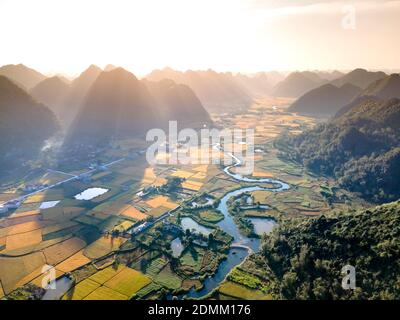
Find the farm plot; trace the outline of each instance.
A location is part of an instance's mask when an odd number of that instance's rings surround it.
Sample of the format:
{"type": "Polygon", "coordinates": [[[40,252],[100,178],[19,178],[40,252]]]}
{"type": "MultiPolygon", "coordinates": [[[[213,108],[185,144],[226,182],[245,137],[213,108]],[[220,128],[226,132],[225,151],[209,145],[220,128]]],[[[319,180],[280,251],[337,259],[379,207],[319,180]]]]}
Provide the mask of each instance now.
{"type": "Polygon", "coordinates": [[[0,280],[2,284],[4,292],[7,294],[21,285],[23,285],[36,277],[41,273],[41,269],[46,262],[43,253],[38,252],[19,257],[0,257],[0,280]],[[31,275],[31,279],[27,279],[27,277],[31,275]],[[26,278],[26,282],[22,281],[26,278]]]}
{"type": "Polygon", "coordinates": [[[163,206],[159,206],[161,207],[154,208],[147,212],[147,214],[156,218],[157,218],[163,215],[172,209],[163,206]]]}
{"type": "Polygon", "coordinates": [[[157,208],[161,206],[162,206],[166,207],[170,209],[174,209],[179,205],[174,202],[170,200],[171,199],[165,196],[159,195],[147,201],[146,202],[147,205],[153,208],[157,208]]]}
{"type": "Polygon", "coordinates": [[[13,235],[21,233],[23,233],[40,229],[46,226],[47,222],[39,221],[31,221],[29,222],[21,223],[10,227],[8,230],[8,236],[13,235]]]}
{"type": "Polygon", "coordinates": [[[128,205],[121,213],[121,215],[132,218],[138,221],[140,221],[146,219],[148,216],[136,208],[130,205],[128,205]]]}
{"type": "Polygon", "coordinates": [[[135,270],[127,267],[122,270],[122,271],[118,273],[108,281],[104,283],[104,287],[105,286],[126,296],[131,297],[135,293],[153,281],[150,278],[135,270]]]}
{"type": "Polygon", "coordinates": [[[125,269],[125,266],[121,265],[117,265],[119,266],[110,266],[103,269],[90,276],[89,279],[90,279],[102,285],[109,280],[115,276],[120,272],[125,269]]]}
{"type": "Polygon", "coordinates": [[[43,210],[41,210],[42,219],[47,220],[47,219],[59,222],[73,219],[73,218],[78,216],[88,209],[86,209],[81,207],[72,206],[68,206],[64,207],[56,206],[58,207],[54,207],[43,210]]]}
{"type": "Polygon", "coordinates": [[[214,223],[216,223],[224,219],[224,218],[223,214],[217,212],[212,210],[204,210],[206,211],[201,211],[199,214],[200,218],[207,222],[214,223]]]}
{"type": "Polygon", "coordinates": [[[182,170],[178,170],[171,174],[171,176],[172,176],[181,178],[186,179],[194,175],[194,173],[189,171],[182,170]]]}
{"type": "Polygon", "coordinates": [[[122,294],[107,287],[101,286],[103,287],[99,287],[96,289],[83,299],[84,300],[128,300],[128,296],[126,296],[122,294]]]}
{"type": "Polygon", "coordinates": [[[185,250],[184,254],[181,256],[180,261],[183,266],[184,266],[190,267],[194,271],[196,272],[200,270],[201,264],[202,259],[204,254],[204,250],[202,250],[199,248],[191,248],[191,250],[185,250]]]}
{"type": "Polygon", "coordinates": [[[102,237],[98,239],[85,248],[84,253],[84,255],[90,259],[94,259],[99,258],[117,250],[127,239],[118,237],[110,237],[102,236],[102,237]]]}
{"type": "Polygon", "coordinates": [[[47,263],[51,265],[56,265],[70,257],[82,249],[86,246],[86,242],[81,239],[77,237],[72,238],[44,249],[43,251],[46,258],[47,263]]]}
{"type": "Polygon", "coordinates": [[[182,284],[182,279],[172,271],[170,265],[168,264],[163,268],[161,272],[157,274],[157,275],[154,279],[156,282],[169,289],[175,290],[180,288],[182,284]]]}
{"type": "Polygon", "coordinates": [[[203,184],[204,183],[192,180],[187,180],[183,182],[182,183],[182,188],[191,190],[198,191],[202,188],[203,184]]]}
{"type": "Polygon", "coordinates": [[[222,284],[218,290],[221,293],[228,296],[240,299],[249,300],[265,300],[272,299],[270,295],[266,294],[259,290],[253,290],[241,285],[231,282],[227,281],[222,284]]]}
{"type": "Polygon", "coordinates": [[[158,284],[153,282],[148,285],[144,287],[137,292],[136,292],[135,296],[137,299],[141,299],[145,298],[151,294],[161,289],[161,286],[158,284]]]}
{"type": "Polygon", "coordinates": [[[158,258],[151,260],[148,264],[142,265],[141,266],[141,262],[137,262],[139,263],[135,264],[135,268],[143,272],[147,275],[149,275],[153,277],[157,275],[164,267],[167,263],[167,261],[165,259],[161,258],[158,258]]]}
{"type": "Polygon", "coordinates": [[[99,287],[100,287],[100,284],[90,279],[85,279],[77,284],[72,288],[63,296],[62,300],[81,300],[88,296],[89,294],[99,287]]]}
{"type": "Polygon", "coordinates": [[[25,247],[34,245],[40,243],[42,240],[42,234],[40,229],[27,232],[26,232],[7,236],[6,245],[6,249],[8,250],[12,250],[19,249],[25,247]]]}
{"type": "Polygon", "coordinates": [[[56,266],[56,269],[59,270],[63,272],[70,272],[83,266],[91,262],[91,260],[86,257],[83,253],[83,249],[65,260],[56,266]]]}

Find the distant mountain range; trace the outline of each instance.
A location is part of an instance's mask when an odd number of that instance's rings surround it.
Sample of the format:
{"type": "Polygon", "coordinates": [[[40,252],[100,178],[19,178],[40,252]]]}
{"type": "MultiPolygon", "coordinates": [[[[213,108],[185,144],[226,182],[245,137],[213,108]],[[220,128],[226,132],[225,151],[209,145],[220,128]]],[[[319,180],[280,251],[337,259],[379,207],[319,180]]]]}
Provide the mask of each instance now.
{"type": "Polygon", "coordinates": [[[277,84],[272,90],[272,95],[280,97],[291,97],[295,98],[300,96],[311,90],[316,88],[329,81],[323,78],[322,78],[315,72],[306,71],[304,72],[294,72],[290,74],[282,81],[277,84]]]}
{"type": "Polygon", "coordinates": [[[69,146],[76,142],[80,143],[101,144],[107,143],[110,139],[118,137],[144,137],[147,131],[152,128],[166,128],[169,120],[179,120],[181,125],[191,125],[191,127],[201,127],[205,124],[210,125],[212,122],[207,112],[191,89],[184,85],[179,85],[171,80],[164,80],[160,82],[140,81],[131,73],[121,68],[118,68],[108,72],[102,72],[95,81],[88,92],[80,111],[71,125],[68,133],[65,145],[69,146]]]}
{"type": "Polygon", "coordinates": [[[331,84],[326,84],[321,86],[306,93],[293,103],[288,110],[291,112],[295,112],[308,115],[322,117],[327,117],[332,116],[337,113],[340,109],[355,97],[362,91],[360,88],[348,83],[340,87],[337,87],[331,84]]]}
{"type": "Polygon", "coordinates": [[[44,141],[49,138],[58,130],[59,126],[55,115],[45,106],[35,101],[28,93],[4,76],[0,76],[0,175],[6,171],[15,167],[26,160],[33,159],[43,145],[44,141]]]}
{"type": "Polygon", "coordinates": [[[94,82],[102,71],[99,67],[92,65],[76,78],[72,82],[68,83],[58,76],[43,80],[30,90],[31,95],[48,106],[57,116],[60,120],[62,125],[67,128],[74,118],[79,110],[88,91],[94,82]]]}
{"type": "Polygon", "coordinates": [[[235,80],[231,73],[218,73],[212,70],[202,71],[194,71],[190,70],[185,72],[176,71],[170,68],[166,68],[162,70],[155,70],[145,78],[151,81],[159,81],[165,79],[170,79],[179,84],[184,84],[188,86],[192,89],[209,112],[214,112],[229,111],[246,108],[251,104],[252,100],[251,94],[235,80]]]}
{"type": "Polygon", "coordinates": [[[42,102],[52,109],[58,116],[62,111],[60,109],[66,98],[69,93],[70,85],[57,76],[53,76],[55,77],[47,78],[40,82],[30,90],[30,94],[38,101],[42,102]]]}
{"type": "Polygon", "coordinates": [[[399,75],[394,75],[388,76],[382,72],[370,72],[363,69],[355,69],[347,74],[329,83],[311,90],[300,97],[293,103],[289,109],[290,111],[313,116],[322,117],[330,117],[338,113],[343,113],[342,108],[345,110],[350,108],[355,98],[358,102],[362,96],[374,96],[385,99],[396,97],[400,96],[399,75]]]}
{"type": "Polygon", "coordinates": [[[331,82],[334,85],[339,87],[344,85],[348,83],[361,88],[362,89],[366,89],[370,84],[387,76],[384,72],[373,72],[358,68],[331,82]]]}
{"type": "Polygon", "coordinates": [[[0,74],[6,77],[11,80],[18,85],[23,88],[29,90],[41,81],[43,81],[46,77],[46,76],[33,69],[29,68],[22,64],[15,65],[11,65],[11,64],[0,67],[0,74]]]}
{"type": "Polygon", "coordinates": [[[359,95],[349,103],[347,104],[338,111],[335,116],[337,118],[343,115],[354,108],[358,105],[364,101],[379,101],[383,99],[400,98],[400,74],[393,74],[381,79],[376,81],[369,85],[366,89],[359,93],[359,95]]]}

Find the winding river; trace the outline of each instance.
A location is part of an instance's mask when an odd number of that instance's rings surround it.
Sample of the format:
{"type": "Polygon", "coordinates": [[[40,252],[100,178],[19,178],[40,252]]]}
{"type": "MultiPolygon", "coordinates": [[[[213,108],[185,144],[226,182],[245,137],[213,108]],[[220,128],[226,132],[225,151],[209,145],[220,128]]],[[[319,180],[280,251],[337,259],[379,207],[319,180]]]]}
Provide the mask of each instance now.
{"type": "MultiPolygon", "coordinates": [[[[231,153],[227,153],[235,160],[235,163],[224,168],[224,172],[236,180],[248,183],[254,183],[254,186],[249,186],[228,192],[221,200],[217,208],[224,216],[224,219],[217,224],[222,229],[233,237],[233,242],[230,250],[227,256],[227,259],[222,262],[218,268],[217,272],[212,276],[207,278],[203,283],[203,288],[197,291],[193,288],[185,294],[178,297],[183,297],[200,298],[214,290],[226,277],[232,268],[242,263],[247,256],[252,252],[260,250],[260,239],[252,238],[247,237],[240,233],[239,229],[234,221],[232,216],[229,214],[228,205],[230,199],[241,195],[248,192],[261,191],[281,192],[289,189],[291,187],[286,183],[281,181],[268,178],[251,178],[245,177],[237,173],[232,173],[231,169],[242,164],[241,160],[231,153]],[[271,188],[260,186],[264,183],[272,184],[276,187],[271,188]]],[[[264,231],[271,232],[273,227],[276,223],[273,219],[261,218],[269,223],[262,226],[264,231]]],[[[219,145],[215,145],[215,147],[222,151],[219,145]]],[[[257,223],[255,218],[253,224],[257,223]]]]}
{"type": "MultiPolygon", "coordinates": [[[[248,183],[253,183],[254,185],[240,188],[229,192],[221,199],[217,208],[224,216],[224,219],[217,223],[218,226],[233,237],[233,242],[227,256],[227,259],[220,264],[216,273],[212,276],[205,279],[202,289],[197,291],[193,287],[188,293],[177,295],[181,299],[185,297],[200,298],[208,294],[218,286],[226,277],[233,268],[243,262],[248,255],[252,252],[258,251],[260,247],[260,239],[247,237],[241,234],[228,209],[229,200],[234,197],[237,197],[245,193],[262,190],[274,192],[280,192],[291,188],[287,183],[281,181],[268,178],[251,178],[245,177],[237,173],[232,173],[231,169],[242,164],[241,160],[231,153],[227,154],[234,159],[235,163],[224,168],[224,172],[235,180],[248,183]],[[275,187],[262,187],[264,183],[272,184],[275,187]]],[[[72,285],[72,280],[64,276],[57,280],[57,285],[62,284],[55,291],[49,290],[42,299],[49,300],[59,299],[72,285]]],[[[260,231],[265,232],[271,232],[273,227],[276,223],[275,220],[267,218],[249,218],[255,226],[259,223],[260,231]]],[[[188,228],[194,228],[194,223],[188,220],[186,223],[188,228]]],[[[202,227],[203,233],[208,228],[202,227]]],[[[216,145],[217,148],[222,151],[220,146],[216,145]]]]}

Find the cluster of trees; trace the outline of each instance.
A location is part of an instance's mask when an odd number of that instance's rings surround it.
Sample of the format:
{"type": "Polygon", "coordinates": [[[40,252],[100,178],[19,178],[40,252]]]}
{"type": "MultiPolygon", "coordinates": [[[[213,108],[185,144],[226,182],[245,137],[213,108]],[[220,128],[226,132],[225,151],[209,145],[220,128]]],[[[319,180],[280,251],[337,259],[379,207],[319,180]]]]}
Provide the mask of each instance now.
{"type": "Polygon", "coordinates": [[[400,299],[400,201],[354,214],[344,214],[328,218],[324,216],[311,220],[298,221],[288,220],[281,223],[271,236],[264,240],[262,255],[276,278],[276,293],[285,299],[400,299]],[[341,285],[343,277],[341,270],[346,265],[351,265],[355,267],[356,275],[356,290],[344,290],[341,285]]]}
{"type": "Polygon", "coordinates": [[[280,156],[293,161],[301,163],[314,172],[331,176],[337,178],[341,186],[355,192],[359,193],[368,200],[380,203],[397,200],[400,196],[400,126],[400,99],[393,99],[388,101],[368,100],[361,103],[348,112],[329,122],[318,125],[317,127],[298,136],[283,135],[276,141],[276,145],[280,150],[280,156]]]}

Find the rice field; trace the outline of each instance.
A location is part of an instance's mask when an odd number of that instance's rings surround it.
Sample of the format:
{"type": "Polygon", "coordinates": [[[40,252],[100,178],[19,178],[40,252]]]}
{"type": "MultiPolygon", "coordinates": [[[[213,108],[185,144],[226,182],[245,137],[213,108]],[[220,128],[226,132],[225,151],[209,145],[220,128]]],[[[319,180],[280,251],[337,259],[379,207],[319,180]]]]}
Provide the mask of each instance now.
{"type": "Polygon", "coordinates": [[[159,206],[159,207],[151,209],[151,210],[147,212],[147,214],[156,218],[161,216],[166,213],[170,211],[172,209],[163,206],[159,206]]]}
{"type": "Polygon", "coordinates": [[[70,272],[79,268],[91,262],[92,261],[83,254],[83,250],[80,250],[80,251],[63,261],[57,265],[56,264],[56,269],[57,269],[63,272],[70,272]]]}
{"type": "Polygon", "coordinates": [[[129,204],[121,213],[121,215],[135,219],[135,220],[140,221],[146,219],[148,216],[136,208],[130,205],[129,204]]]}
{"type": "Polygon", "coordinates": [[[175,208],[179,205],[171,201],[168,197],[161,195],[159,195],[147,201],[146,200],[146,204],[152,208],[157,208],[161,206],[168,207],[166,208],[173,209],[175,208]]]}
{"type": "Polygon", "coordinates": [[[33,253],[20,257],[0,257],[0,280],[2,284],[3,289],[6,294],[10,293],[13,290],[35,278],[41,273],[41,269],[46,262],[45,258],[43,254],[39,252],[33,253]],[[22,281],[26,278],[26,282],[22,281]]]}
{"type": "Polygon", "coordinates": [[[62,300],[82,300],[99,287],[100,287],[100,284],[90,279],[85,279],[77,284],[66,293],[62,298],[62,300]]]}
{"type": "Polygon", "coordinates": [[[107,287],[101,286],[96,289],[84,298],[83,300],[128,300],[128,296],[126,296],[107,287]]]}
{"type": "Polygon", "coordinates": [[[122,270],[122,271],[118,273],[108,281],[104,283],[104,287],[105,286],[126,296],[131,297],[135,293],[153,281],[150,278],[135,270],[127,267],[122,270]]]}
{"type": "Polygon", "coordinates": [[[194,175],[194,173],[187,171],[182,170],[178,170],[171,174],[171,176],[172,176],[186,179],[194,175]]]}
{"type": "Polygon", "coordinates": [[[31,231],[7,236],[6,245],[6,250],[13,250],[33,245],[40,243],[42,240],[42,234],[40,229],[36,230],[31,231]]]}
{"type": "Polygon", "coordinates": [[[43,252],[46,258],[47,263],[54,266],[70,257],[77,252],[84,248],[87,244],[82,239],[75,237],[72,238],[44,249],[43,252]]]}
{"type": "Polygon", "coordinates": [[[125,266],[121,265],[117,265],[119,266],[110,266],[97,272],[88,278],[102,285],[120,272],[125,269],[125,266]]]}
{"type": "Polygon", "coordinates": [[[187,180],[181,183],[183,188],[195,191],[199,191],[202,188],[203,184],[204,183],[192,180],[187,180]]]}
{"type": "Polygon", "coordinates": [[[226,281],[219,287],[218,291],[223,294],[232,297],[240,299],[249,300],[267,300],[271,299],[271,296],[266,294],[259,290],[254,290],[238,284],[232,282],[226,281]]]}
{"type": "Polygon", "coordinates": [[[161,285],[169,289],[175,290],[181,287],[182,283],[182,279],[174,273],[171,269],[169,264],[164,267],[160,273],[158,273],[154,280],[161,285]]]}
{"type": "Polygon", "coordinates": [[[103,236],[90,244],[84,249],[84,255],[90,259],[94,259],[99,258],[108,254],[118,249],[127,239],[116,237],[107,236],[103,236]]]}

